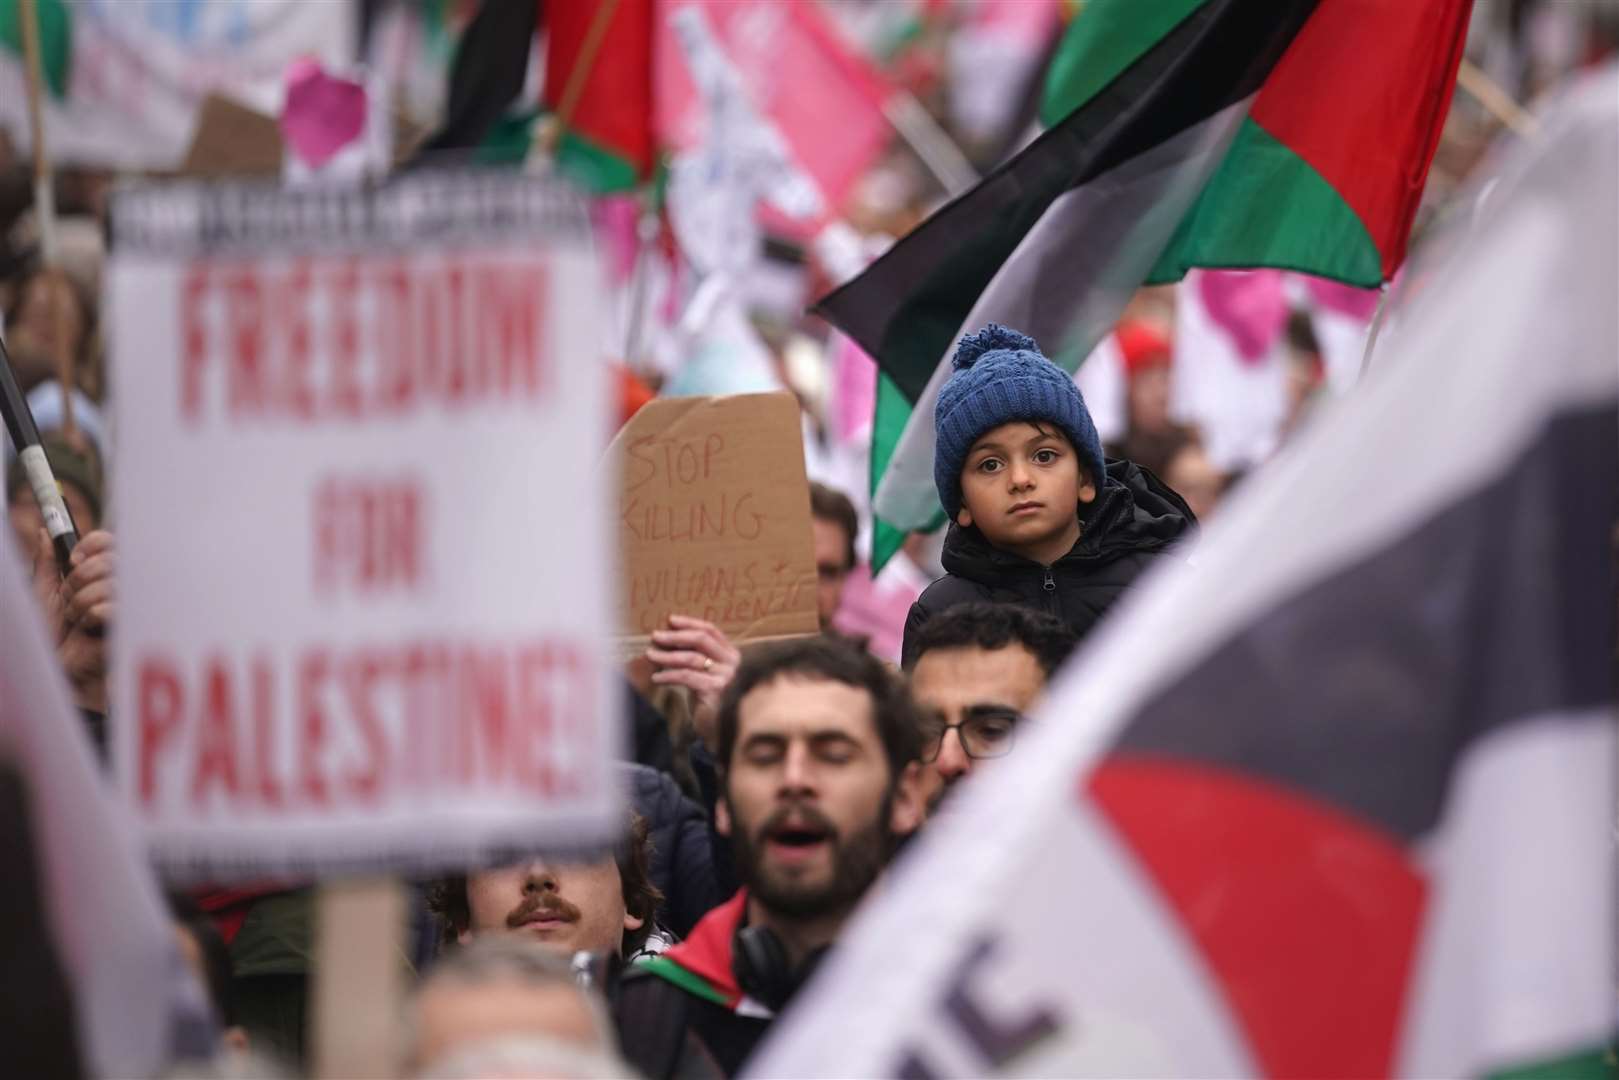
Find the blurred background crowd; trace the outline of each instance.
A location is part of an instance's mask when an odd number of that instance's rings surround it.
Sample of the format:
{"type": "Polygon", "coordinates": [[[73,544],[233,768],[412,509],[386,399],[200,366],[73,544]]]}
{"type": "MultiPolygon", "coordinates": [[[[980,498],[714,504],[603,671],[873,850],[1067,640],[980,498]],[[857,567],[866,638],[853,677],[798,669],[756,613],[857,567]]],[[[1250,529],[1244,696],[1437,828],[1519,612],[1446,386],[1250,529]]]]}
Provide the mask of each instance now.
{"type": "MultiPolygon", "coordinates": [[[[660,168],[653,183],[596,200],[600,245],[618,316],[599,344],[617,367],[623,419],[652,396],[790,389],[801,403],[809,476],[849,498],[857,515],[859,565],[850,569],[835,621],[892,658],[907,605],[938,570],[938,536],[914,535],[874,580],[869,572],[871,419],[878,377],[872,361],[808,310],[813,302],[1033,137],[1044,65],[1080,4],[1067,0],[823,0],[813,6],[826,60],[794,64],[780,5],[739,5],[715,21],[748,101],[770,115],[793,149],[790,162],[766,145],[754,167],[737,159],[748,138],[732,139],[718,164],[681,131],[731,121],[708,83],[655,70],[660,168]],[[876,111],[864,116],[821,83],[828,63],[854,84],[881,87],[876,111]],[[724,183],[690,182],[692,174],[719,169],[724,183]]],[[[194,64],[181,97],[196,108],[182,149],[158,144],[99,155],[96,140],[62,124],[51,152],[55,226],[46,265],[20,86],[15,19],[0,33],[0,295],[5,339],[82,533],[117,515],[106,500],[109,460],[107,334],[98,306],[109,190],[128,175],[215,175],[291,169],[296,134],[285,119],[291,82],[277,74],[248,87],[217,64],[194,64]]],[[[1277,270],[1244,275],[1196,272],[1180,284],[1140,290],[1116,331],[1080,369],[1079,382],[1106,445],[1160,474],[1204,519],[1307,418],[1313,403],[1354,384],[1379,310],[1379,296],[1277,270]]],[[[378,170],[473,158],[547,169],[545,17],[516,4],[522,69],[504,76],[487,40],[503,29],[477,0],[365,0],[343,9],[343,43],[328,50],[326,66],[362,81],[373,103],[366,134],[387,160],[378,170]],[[491,102],[474,138],[456,126],[491,102]],[[489,88],[503,76],[522,88],[489,88]]],[[[1467,74],[1445,127],[1415,232],[1441,217],[1500,129],[1529,122],[1525,109],[1574,70],[1595,64],[1619,45],[1619,4],[1608,0],[1478,0],[1467,42],[1467,74]]],[[[144,18],[140,5],[42,4],[54,106],[72,111],[75,94],[108,93],[115,76],[76,60],[101,30],[144,18]],[[52,19],[79,37],[61,45],[52,19]]],[[[161,17],[177,25],[135,29],[204,34],[231,4],[186,3],[161,17]]],[[[28,538],[37,524],[20,470],[7,472],[11,521],[28,538]]],[[[276,34],[275,25],[218,32],[276,34]]]]}

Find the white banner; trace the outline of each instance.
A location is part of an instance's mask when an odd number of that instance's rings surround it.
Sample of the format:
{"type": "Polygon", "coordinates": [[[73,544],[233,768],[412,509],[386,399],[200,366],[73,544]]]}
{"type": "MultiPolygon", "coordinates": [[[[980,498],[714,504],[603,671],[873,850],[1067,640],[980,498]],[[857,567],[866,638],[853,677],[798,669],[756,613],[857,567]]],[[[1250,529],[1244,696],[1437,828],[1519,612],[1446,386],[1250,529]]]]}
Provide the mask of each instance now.
{"type": "Polygon", "coordinates": [[[166,871],[220,881],[244,876],[458,865],[520,847],[596,847],[614,838],[618,795],[608,771],[619,742],[618,700],[606,654],[612,545],[594,460],[606,442],[608,375],[595,350],[600,290],[583,204],[566,189],[517,175],[463,175],[410,179],[373,192],[283,191],[267,185],[159,185],[123,192],[115,202],[107,310],[115,352],[121,611],[115,658],[115,742],[120,782],[166,871]]]}
{"type": "MultiPolygon", "coordinates": [[[[314,56],[329,68],[355,60],[356,5],[332,0],[72,0],[64,5],[71,46],[68,56],[65,99],[45,95],[46,143],[53,159],[63,162],[137,169],[172,169],[179,165],[190,142],[201,102],[214,91],[273,116],[280,111],[284,68],[295,59],[314,56]]],[[[20,148],[31,145],[24,64],[18,54],[0,47],[0,121],[20,148]]]]}
{"type": "MultiPolygon", "coordinates": [[[[153,1076],[167,1062],[176,1008],[185,1002],[187,974],[156,881],[140,855],[137,837],[104,778],[81,716],[70,704],[67,684],[28,586],[29,554],[18,551],[10,528],[0,528],[0,771],[16,771],[25,790],[24,820],[7,826],[28,830],[32,843],[32,876],[17,850],[8,849],[3,863],[9,902],[15,913],[33,908],[16,890],[33,887],[50,931],[43,946],[59,962],[72,995],[79,1046],[89,1068],[98,1076],[153,1076]]],[[[35,1004],[44,1031],[55,1027],[48,1002],[35,1004]]],[[[11,935],[28,934],[36,926],[9,925],[11,935]]],[[[24,1006],[14,1001],[12,1015],[24,1006]]]]}

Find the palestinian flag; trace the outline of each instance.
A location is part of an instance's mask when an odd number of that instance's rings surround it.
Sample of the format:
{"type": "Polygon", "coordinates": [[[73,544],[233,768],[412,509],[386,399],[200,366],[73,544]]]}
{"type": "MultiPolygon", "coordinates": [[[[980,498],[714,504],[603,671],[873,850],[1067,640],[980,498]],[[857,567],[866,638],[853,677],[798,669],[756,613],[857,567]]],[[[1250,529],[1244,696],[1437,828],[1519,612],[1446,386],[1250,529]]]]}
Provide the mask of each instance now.
{"type": "Polygon", "coordinates": [[[548,5],[544,17],[549,36],[543,102],[561,128],[557,151],[558,168],[595,193],[630,189],[651,175],[654,157],[652,94],[652,55],[655,0],[598,0],[594,4],[568,0],[548,5]]]}
{"type": "MultiPolygon", "coordinates": [[[[900,530],[925,528],[941,520],[932,483],[932,408],[956,340],[991,320],[1019,328],[1073,369],[1104,334],[1139,285],[1176,280],[1189,266],[1284,267],[1360,285],[1378,285],[1397,268],[1450,98],[1472,0],[1283,0],[1259,5],[1242,0],[1099,0],[1084,6],[1052,62],[1043,109],[1046,134],[891,248],[864,273],[823,300],[817,309],[874,357],[882,370],[874,429],[872,480],[879,515],[900,530]],[[918,422],[904,430],[913,406],[918,422]]],[[[878,566],[901,540],[893,529],[878,529],[878,566]]]]}
{"type": "Polygon", "coordinates": [[[652,112],[652,22],[656,0],[598,0],[594,3],[559,0],[485,0],[463,33],[452,69],[446,123],[423,147],[428,152],[470,150],[477,161],[517,165],[528,157],[540,111],[521,98],[537,27],[546,34],[545,78],[540,105],[558,127],[555,151],[558,169],[592,193],[629,190],[650,177],[654,159],[652,112]]]}
{"type": "Polygon", "coordinates": [[[1619,508],[1619,331],[1611,300],[1619,289],[1619,73],[1611,69],[1553,112],[1497,177],[1487,206],[1410,273],[1424,279],[1370,378],[1243,490],[1201,538],[1196,565],[1164,563],[1052,685],[1008,759],[986,763],[915,843],[753,1063],[754,1076],[1599,1077],[1615,1022],[1615,648],[1614,527],[1619,508]]]}
{"type": "MultiPolygon", "coordinates": [[[[49,93],[58,100],[64,100],[67,95],[72,65],[72,20],[63,0],[36,0],[34,7],[37,17],[40,47],[41,77],[49,93]]],[[[22,23],[22,0],[0,0],[0,44],[25,62],[25,38],[22,23]]]]}
{"type": "Polygon", "coordinates": [[[691,995],[741,1015],[767,1019],[774,1015],[771,1009],[742,991],[734,972],[733,951],[736,934],[746,917],[747,893],[741,889],[728,901],[706,914],[693,928],[690,936],[661,953],[638,961],[638,967],[647,973],[671,983],[691,995]]]}
{"type": "MultiPolygon", "coordinates": [[[[512,119],[526,76],[542,0],[535,3],[489,0],[479,7],[460,35],[450,73],[444,125],[423,143],[422,151],[429,155],[458,150],[476,150],[478,159],[502,163],[520,163],[527,155],[534,115],[532,108],[512,119]]],[[[442,12],[431,4],[423,7],[424,15],[442,18],[442,12]]]]}

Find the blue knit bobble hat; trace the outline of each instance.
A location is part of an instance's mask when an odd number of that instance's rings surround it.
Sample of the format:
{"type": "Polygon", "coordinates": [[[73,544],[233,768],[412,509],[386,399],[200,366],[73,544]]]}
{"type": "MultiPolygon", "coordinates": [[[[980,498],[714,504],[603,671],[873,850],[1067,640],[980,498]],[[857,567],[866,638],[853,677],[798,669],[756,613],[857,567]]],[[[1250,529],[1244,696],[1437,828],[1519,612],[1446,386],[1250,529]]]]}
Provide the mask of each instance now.
{"type": "Polygon", "coordinates": [[[952,360],[954,371],[941,390],[935,409],[936,444],[934,473],[938,496],[952,520],[961,508],[960,474],[967,454],[974,443],[987,432],[1010,421],[1041,421],[1060,428],[1076,449],[1082,467],[1099,491],[1105,480],[1104,458],[1096,429],[1073,378],[1040,352],[1037,342],[1020,332],[992,323],[961,340],[952,360]]]}

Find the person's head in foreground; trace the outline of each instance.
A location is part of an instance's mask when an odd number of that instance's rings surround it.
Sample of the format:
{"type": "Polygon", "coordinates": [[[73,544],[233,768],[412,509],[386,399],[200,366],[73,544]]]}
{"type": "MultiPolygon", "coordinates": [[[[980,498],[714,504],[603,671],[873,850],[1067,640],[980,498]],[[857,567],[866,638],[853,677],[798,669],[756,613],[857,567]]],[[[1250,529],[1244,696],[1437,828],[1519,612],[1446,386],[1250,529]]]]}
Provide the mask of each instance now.
{"type": "Polygon", "coordinates": [[[1079,538],[1081,507],[1094,502],[1106,479],[1104,459],[1096,428],[1071,377],[1041,353],[1032,338],[992,323],[961,341],[953,360],[955,371],[942,389],[936,407],[935,483],[943,507],[960,528],[977,528],[993,547],[1048,565],[1069,552],[1079,538]]]}
{"type": "Polygon", "coordinates": [[[746,657],[722,700],[718,718],[719,755],[724,767],[722,796],[716,808],[716,827],[733,842],[738,874],[749,893],[748,922],[766,926],[779,938],[789,960],[795,965],[833,939],[840,924],[882,872],[898,841],[920,824],[922,809],[916,777],[917,729],[914,709],[904,685],[879,661],[835,639],[816,638],[763,647],[746,657]]]}
{"type": "Polygon", "coordinates": [[[585,861],[535,856],[520,862],[435,882],[429,891],[428,906],[440,919],[445,944],[464,944],[491,933],[516,933],[566,956],[583,950],[631,957],[644,945],[653,928],[653,916],[661,897],[649,877],[648,827],[644,819],[631,814],[626,835],[614,853],[585,861]]]}
{"type": "Polygon", "coordinates": [[[921,716],[921,777],[930,813],[956,784],[983,762],[1010,753],[1023,718],[1041,697],[1048,682],[1076,645],[1076,635],[1053,616],[1010,604],[967,603],[949,609],[923,624],[917,642],[917,654],[909,673],[912,692],[921,716]]]}
{"type": "Polygon", "coordinates": [[[856,564],[855,544],[859,526],[857,512],[847,495],[825,485],[811,482],[810,486],[813,548],[818,580],[817,601],[819,621],[822,630],[831,629],[833,618],[839,607],[848,576],[856,564]]]}
{"type": "Polygon", "coordinates": [[[575,979],[568,956],[517,935],[497,935],[478,940],[445,956],[418,986],[408,1007],[403,1069],[404,1075],[441,1080],[470,1080],[488,1078],[567,1078],[571,1080],[630,1076],[632,1072],[619,1056],[613,1029],[602,999],[575,979]]]}

